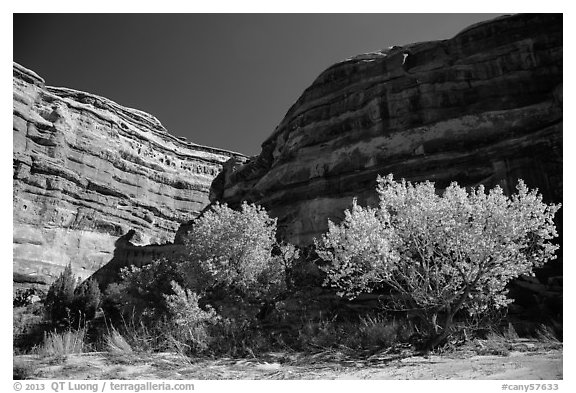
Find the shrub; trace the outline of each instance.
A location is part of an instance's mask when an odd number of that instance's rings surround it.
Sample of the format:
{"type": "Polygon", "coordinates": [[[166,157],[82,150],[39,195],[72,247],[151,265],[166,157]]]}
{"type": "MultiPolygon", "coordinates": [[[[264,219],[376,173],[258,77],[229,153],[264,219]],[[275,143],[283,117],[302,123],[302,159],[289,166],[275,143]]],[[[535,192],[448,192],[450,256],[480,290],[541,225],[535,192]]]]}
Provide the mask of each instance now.
{"type": "Polygon", "coordinates": [[[82,283],[75,289],[72,307],[73,315],[85,320],[90,320],[94,318],[101,301],[101,293],[98,285],[96,281],[91,279],[88,279],[82,283]]]}
{"type": "Polygon", "coordinates": [[[49,288],[45,302],[45,307],[48,317],[54,325],[61,326],[71,326],[72,305],[74,298],[74,293],[76,285],[76,280],[73,274],[71,265],[69,264],[49,288]]]}
{"type": "Polygon", "coordinates": [[[29,352],[34,347],[40,345],[44,338],[45,332],[50,330],[51,326],[44,319],[45,310],[41,303],[36,302],[25,307],[13,307],[13,349],[15,354],[20,354],[29,352]]]}
{"type": "Polygon", "coordinates": [[[164,295],[168,310],[169,310],[171,327],[170,333],[172,340],[182,343],[188,347],[194,352],[206,350],[210,340],[210,336],[207,330],[208,325],[215,325],[220,319],[212,307],[207,306],[205,311],[198,304],[199,296],[190,290],[186,290],[179,286],[176,282],[172,281],[172,285],[173,295],[164,295]]]}
{"type": "Polygon", "coordinates": [[[281,242],[281,243],[276,244],[274,255],[277,264],[283,268],[283,273],[286,289],[294,289],[298,284],[297,270],[301,266],[297,266],[301,263],[300,258],[300,250],[293,245],[288,243],[281,242]]]}
{"type": "Polygon", "coordinates": [[[77,327],[94,318],[100,303],[101,294],[97,284],[94,280],[89,279],[77,286],[77,281],[72,272],[70,263],[50,287],[46,296],[45,304],[45,308],[48,318],[55,327],[77,327]]]}
{"type": "MultiPolygon", "coordinates": [[[[206,327],[218,320],[215,311],[208,305],[201,308],[199,304],[200,296],[188,289],[183,289],[179,283],[182,280],[174,262],[166,259],[161,259],[139,268],[133,266],[122,269],[120,282],[109,285],[105,293],[103,307],[107,320],[122,328],[122,334],[133,348],[159,350],[164,350],[171,346],[187,347],[189,351],[196,352],[206,349],[209,338],[206,327]]],[[[118,336],[114,331],[108,335],[107,342],[118,336]]]]}
{"type": "Polygon", "coordinates": [[[221,317],[217,323],[209,327],[209,332],[212,339],[209,345],[209,351],[214,354],[218,354],[229,357],[255,357],[259,354],[269,352],[274,345],[279,343],[264,329],[256,325],[253,320],[238,318],[223,318],[221,317]]]}
{"type": "Polygon", "coordinates": [[[351,211],[346,210],[343,222],[339,225],[329,222],[329,231],[321,240],[315,242],[318,256],[330,264],[321,268],[328,274],[323,285],[330,285],[337,288],[339,296],[352,299],[365,292],[371,292],[374,288],[374,284],[378,284],[385,280],[388,267],[397,265],[399,261],[399,256],[395,248],[396,234],[390,225],[387,213],[380,215],[378,210],[359,206],[354,199],[351,211]]]}
{"type": "MultiPolygon", "coordinates": [[[[305,349],[316,348],[320,348],[324,349],[328,348],[337,347],[342,344],[346,337],[347,336],[342,334],[342,328],[338,329],[336,321],[336,315],[329,318],[323,318],[319,320],[307,320],[298,328],[297,335],[298,333],[297,341],[298,345],[305,349]]],[[[358,326],[354,326],[354,330],[358,331],[358,326]]]]}
{"type": "Polygon", "coordinates": [[[173,293],[171,284],[172,280],[181,283],[181,278],[175,262],[165,258],[162,258],[142,267],[131,266],[122,269],[120,275],[122,281],[109,285],[105,293],[103,304],[103,308],[108,318],[116,321],[135,315],[138,323],[141,321],[146,323],[160,319],[168,313],[164,295],[173,293]]]}
{"type": "Polygon", "coordinates": [[[358,333],[362,339],[362,345],[366,347],[389,347],[401,342],[406,342],[414,332],[412,327],[409,322],[395,319],[390,320],[382,316],[363,316],[360,321],[361,321],[358,333]]]}
{"type": "Polygon", "coordinates": [[[17,290],[13,297],[13,307],[24,307],[42,301],[45,297],[45,293],[41,290],[37,288],[33,287],[32,288],[20,289],[17,290]]]}
{"type": "Polygon", "coordinates": [[[319,320],[306,320],[298,330],[298,345],[305,349],[310,347],[323,348],[344,348],[355,351],[360,350],[370,350],[393,347],[409,340],[414,331],[409,321],[389,317],[385,315],[363,315],[358,318],[340,318],[336,315],[331,317],[324,317],[319,320]]]}
{"type": "Polygon", "coordinates": [[[115,282],[108,285],[104,291],[101,306],[106,320],[110,320],[111,322],[120,321],[126,312],[127,305],[125,297],[126,295],[124,290],[124,286],[120,283],[115,282]]]}
{"type": "Polygon", "coordinates": [[[186,243],[188,260],[181,265],[187,287],[200,294],[219,287],[229,295],[235,293],[244,298],[259,298],[276,290],[284,285],[284,267],[278,258],[271,256],[275,244],[276,220],[269,217],[264,209],[255,205],[243,203],[240,211],[233,210],[224,205],[217,204],[194,223],[186,243]]]}
{"type": "MultiPolygon", "coordinates": [[[[287,286],[286,272],[300,255],[294,246],[276,243],[276,220],[269,217],[263,208],[244,203],[240,211],[235,211],[224,205],[216,205],[196,220],[185,241],[186,253],[184,258],[170,260],[162,259],[139,268],[132,266],[121,271],[121,281],[108,286],[104,298],[103,307],[106,317],[117,326],[127,322],[146,332],[147,342],[168,343],[179,350],[195,353],[208,350],[233,353],[237,348],[230,347],[237,345],[243,346],[241,352],[249,352],[249,342],[260,339],[246,331],[256,327],[274,308],[275,303],[287,286]],[[219,341],[227,341],[215,343],[213,338],[220,335],[219,341]]],[[[128,338],[130,328],[122,329],[124,336],[128,338]]],[[[129,342],[136,348],[135,344],[129,337],[129,342]]]]}
{"type": "Polygon", "coordinates": [[[551,241],[557,234],[552,220],[560,205],[546,205],[536,190],[530,190],[519,180],[517,193],[508,198],[499,186],[486,193],[483,185],[468,191],[453,183],[439,196],[431,182],[412,184],[406,181],[396,182],[391,175],[378,179],[378,191],[380,203],[378,208],[363,208],[354,203],[351,211],[346,211],[344,221],[339,225],[329,222],[329,231],[316,244],[318,255],[327,263],[325,284],[338,288],[339,295],[354,298],[360,293],[369,292],[382,285],[389,287],[394,293],[392,307],[398,310],[410,310],[429,326],[433,336],[429,346],[436,346],[446,338],[451,331],[456,313],[464,309],[472,315],[484,312],[490,308],[498,309],[508,304],[506,285],[510,280],[523,274],[532,274],[533,269],[552,259],[557,248],[551,241]]]}

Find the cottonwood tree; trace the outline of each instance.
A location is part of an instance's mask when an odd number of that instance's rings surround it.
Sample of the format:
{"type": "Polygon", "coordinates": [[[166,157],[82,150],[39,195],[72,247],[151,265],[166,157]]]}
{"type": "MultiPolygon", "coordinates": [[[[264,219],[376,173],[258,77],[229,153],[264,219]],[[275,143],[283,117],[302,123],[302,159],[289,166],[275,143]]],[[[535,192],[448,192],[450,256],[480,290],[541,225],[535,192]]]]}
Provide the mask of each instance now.
{"type": "Polygon", "coordinates": [[[276,219],[270,218],[264,208],[253,204],[243,203],[240,210],[234,210],[223,204],[216,204],[195,221],[186,241],[187,256],[182,264],[182,270],[186,286],[199,294],[214,287],[223,288],[230,294],[234,292],[245,298],[259,298],[284,285],[285,269],[280,259],[273,256],[273,250],[276,245],[276,219]]]}
{"type": "Polygon", "coordinates": [[[387,285],[394,293],[392,305],[393,309],[410,311],[429,327],[431,332],[430,348],[436,346],[445,340],[451,332],[456,314],[463,309],[473,316],[490,308],[502,308],[513,301],[507,298],[506,286],[512,279],[524,274],[533,274],[533,270],[555,257],[556,246],[551,242],[557,235],[553,218],[561,205],[546,205],[536,190],[529,190],[522,180],[518,182],[516,193],[508,198],[498,186],[487,192],[482,185],[469,191],[453,183],[439,196],[432,183],[397,182],[390,175],[378,178],[377,190],[380,201],[378,208],[362,207],[355,202],[339,226],[329,221],[329,230],[316,244],[318,255],[329,264],[322,268],[327,272],[324,284],[336,287],[340,296],[354,298],[360,293],[371,292],[377,285],[387,285]]]}

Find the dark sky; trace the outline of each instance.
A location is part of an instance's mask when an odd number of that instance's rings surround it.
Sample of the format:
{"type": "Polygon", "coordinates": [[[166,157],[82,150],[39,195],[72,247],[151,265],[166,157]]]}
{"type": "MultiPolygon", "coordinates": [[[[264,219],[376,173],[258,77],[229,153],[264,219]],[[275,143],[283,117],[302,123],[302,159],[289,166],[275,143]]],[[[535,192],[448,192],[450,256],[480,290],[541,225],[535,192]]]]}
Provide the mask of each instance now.
{"type": "Polygon", "coordinates": [[[271,133],[297,98],[325,68],[347,57],[388,47],[422,41],[450,38],[468,25],[493,18],[499,14],[40,14],[14,14],[14,60],[42,76],[48,85],[68,87],[104,96],[122,105],[139,109],[155,115],[173,135],[184,136],[195,143],[228,149],[250,155],[258,154],[262,143],[271,133]]]}

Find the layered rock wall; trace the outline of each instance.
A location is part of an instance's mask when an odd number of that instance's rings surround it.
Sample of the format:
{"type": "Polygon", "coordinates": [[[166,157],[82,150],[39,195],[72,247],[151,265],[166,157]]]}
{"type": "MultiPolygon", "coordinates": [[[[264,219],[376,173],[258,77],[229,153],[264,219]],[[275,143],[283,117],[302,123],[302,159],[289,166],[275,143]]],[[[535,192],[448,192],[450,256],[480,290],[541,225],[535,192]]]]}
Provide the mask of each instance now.
{"type": "Polygon", "coordinates": [[[440,189],[455,181],[467,186],[482,184],[492,187],[499,183],[506,191],[513,191],[518,179],[522,177],[530,187],[538,187],[547,201],[561,202],[562,196],[562,14],[531,14],[504,17],[472,26],[448,40],[412,44],[353,57],[330,67],[319,76],[290,109],[273,134],[264,142],[260,156],[245,163],[233,159],[213,183],[211,198],[234,206],[245,200],[263,205],[279,220],[280,231],[286,240],[301,245],[309,244],[327,229],[327,219],[339,220],[355,196],[361,203],[376,203],[375,187],[377,174],[393,173],[395,177],[415,181],[432,180],[440,189]]]}
{"type": "Polygon", "coordinates": [[[46,86],[41,77],[17,64],[13,66],[13,255],[14,273],[18,280],[50,281],[70,262],[76,274],[85,278],[111,260],[114,255],[116,241],[131,230],[135,231],[131,241],[137,245],[171,243],[180,224],[191,219],[208,204],[209,187],[225,161],[240,154],[194,144],[170,135],[157,119],[147,113],[124,107],[102,97],[69,89],[46,86]]]}

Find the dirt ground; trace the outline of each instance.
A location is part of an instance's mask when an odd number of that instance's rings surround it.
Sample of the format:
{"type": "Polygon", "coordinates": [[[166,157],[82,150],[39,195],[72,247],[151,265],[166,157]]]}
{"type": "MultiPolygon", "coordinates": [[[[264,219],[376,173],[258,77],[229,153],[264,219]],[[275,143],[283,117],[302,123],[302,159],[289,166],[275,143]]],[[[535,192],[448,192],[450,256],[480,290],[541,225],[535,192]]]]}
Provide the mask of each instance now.
{"type": "Polygon", "coordinates": [[[506,380],[555,380],[563,378],[562,367],[563,361],[562,348],[533,351],[512,351],[505,355],[491,355],[481,356],[469,351],[459,351],[445,355],[420,356],[376,354],[364,359],[351,359],[338,352],[320,353],[313,355],[274,353],[255,359],[189,359],[174,353],[163,353],[149,354],[141,353],[113,354],[104,352],[70,355],[64,358],[41,357],[34,355],[14,356],[14,367],[24,374],[27,379],[133,379],[196,380],[213,379],[270,379],[274,380],[287,379],[378,379],[415,380],[422,379],[447,380],[499,379],[506,380]]]}

